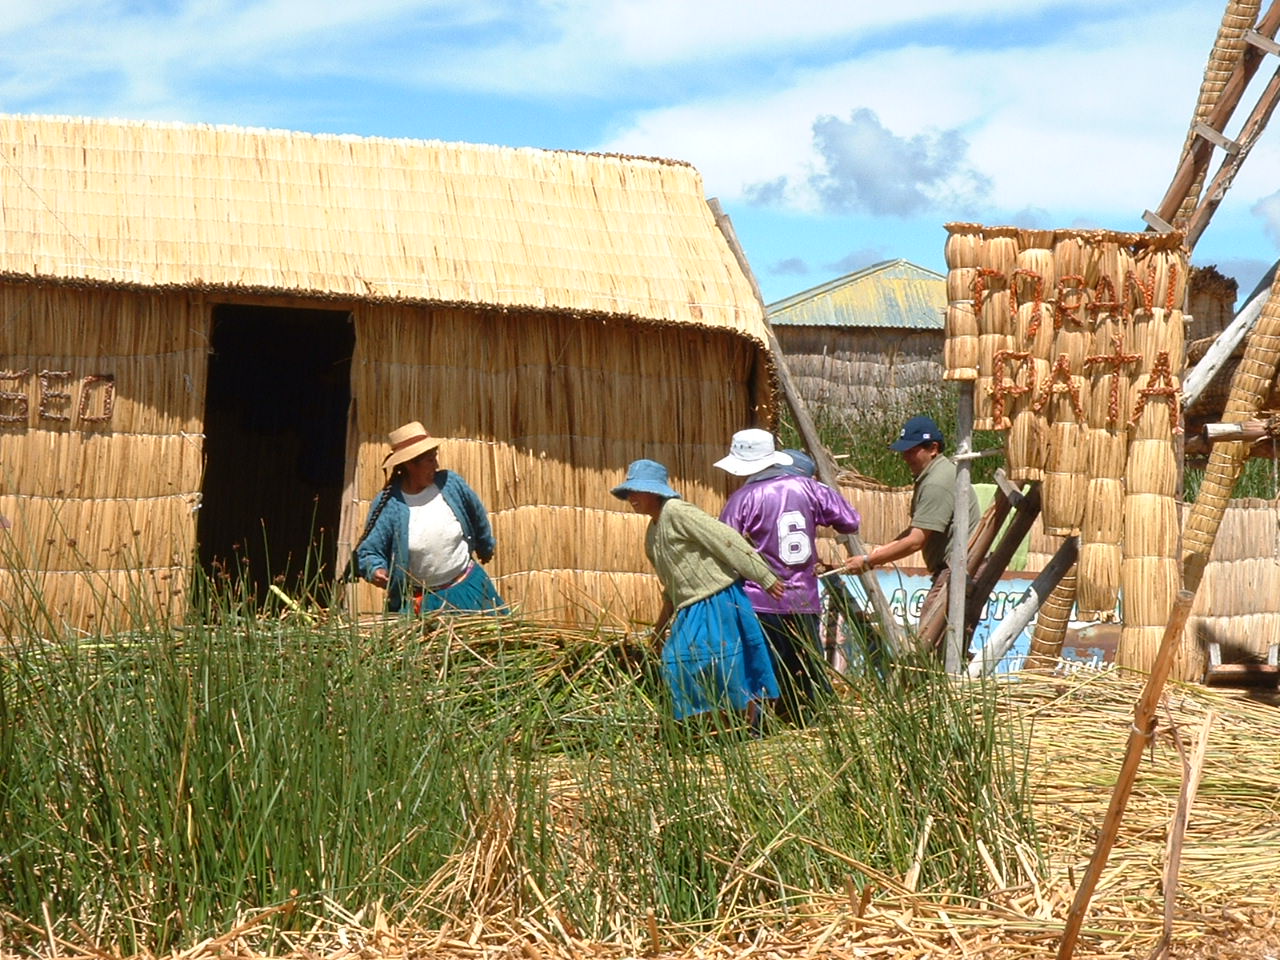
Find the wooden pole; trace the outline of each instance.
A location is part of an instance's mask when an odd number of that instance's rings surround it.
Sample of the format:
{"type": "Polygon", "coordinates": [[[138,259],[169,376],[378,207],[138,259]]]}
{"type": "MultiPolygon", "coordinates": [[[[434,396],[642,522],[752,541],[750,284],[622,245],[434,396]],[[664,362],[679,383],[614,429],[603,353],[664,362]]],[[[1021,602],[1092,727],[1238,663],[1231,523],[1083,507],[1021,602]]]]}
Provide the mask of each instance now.
{"type": "Polygon", "coordinates": [[[948,589],[948,627],[944,658],[945,670],[951,674],[960,673],[964,661],[967,633],[965,629],[965,616],[967,585],[967,551],[969,539],[969,503],[972,496],[971,464],[974,399],[974,385],[972,381],[960,381],[957,409],[957,434],[956,475],[952,523],[952,537],[948,567],[950,579],[948,589]]]}
{"type": "Polygon", "coordinates": [[[1237,140],[1238,149],[1225,157],[1217,173],[1202,197],[1187,226],[1186,245],[1192,250],[1226,193],[1280,100],[1280,69],[1273,76],[1247,119],[1237,140]]]}
{"type": "Polygon", "coordinates": [[[1065,539],[1050,561],[1034,580],[1017,604],[990,634],[982,649],[968,665],[968,675],[973,678],[991,674],[1012,645],[1015,639],[1030,622],[1065,574],[1075,565],[1078,551],[1078,537],[1070,537],[1065,539]]]}
{"type": "Polygon", "coordinates": [[[1194,404],[1216,375],[1230,359],[1236,349],[1256,325],[1270,296],[1269,285],[1240,310],[1230,324],[1218,335],[1197,364],[1188,372],[1183,381],[1183,405],[1188,408],[1194,404]]]}
{"type": "MultiPolygon", "coordinates": [[[[987,555],[1012,506],[1003,490],[998,490],[990,505],[984,513],[975,531],[971,534],[968,550],[967,574],[971,579],[987,555]]],[[[949,570],[943,570],[936,579],[935,588],[931,588],[924,601],[918,622],[917,631],[922,649],[935,649],[940,646],[947,622],[946,607],[943,598],[949,590],[950,577],[949,570]]]]}
{"type": "Polygon", "coordinates": [[[1015,506],[1014,516],[995,546],[981,562],[973,575],[969,589],[966,616],[970,622],[975,623],[982,606],[1007,568],[1018,548],[1029,533],[1041,509],[1041,485],[1037,481],[1015,506]]]}
{"type": "MultiPolygon", "coordinates": [[[[766,319],[765,328],[768,347],[772,354],[785,399],[807,448],[814,459],[819,480],[833,489],[837,489],[837,469],[834,459],[821,441],[817,429],[791,377],[783,353],[766,319]]],[[[901,649],[904,642],[902,632],[874,573],[868,570],[859,576],[880,625],[883,636],[896,649],[901,649]]],[[[756,280],[738,240],[730,220],[716,197],[707,200],[717,225],[750,284],[763,314],[765,306],[756,280]]],[[[867,553],[857,534],[840,534],[837,539],[852,556],[867,553]]]]}
{"type": "MultiPolygon", "coordinates": [[[[1213,142],[1197,136],[1191,148],[1183,158],[1165,195],[1156,212],[1160,219],[1170,223],[1174,219],[1199,175],[1207,169],[1212,158],[1213,142]]],[[[1220,93],[1217,102],[1205,120],[1206,126],[1218,131],[1224,129],[1263,59],[1265,52],[1254,46],[1248,44],[1220,93]]],[[[1255,30],[1264,37],[1274,38],[1280,23],[1280,2],[1273,1],[1271,6],[1258,22],[1255,30]]]]}
{"type": "Polygon", "coordinates": [[[1124,759],[1092,858],[1071,906],[1057,955],[1058,960],[1071,960],[1085,913],[1115,841],[1136,776],[1138,766],[1154,732],[1156,709],[1194,599],[1194,591],[1180,590],[1177,596],[1167,622],[1161,643],[1141,697],[1135,708],[1135,718],[1130,731],[1124,759]]]}

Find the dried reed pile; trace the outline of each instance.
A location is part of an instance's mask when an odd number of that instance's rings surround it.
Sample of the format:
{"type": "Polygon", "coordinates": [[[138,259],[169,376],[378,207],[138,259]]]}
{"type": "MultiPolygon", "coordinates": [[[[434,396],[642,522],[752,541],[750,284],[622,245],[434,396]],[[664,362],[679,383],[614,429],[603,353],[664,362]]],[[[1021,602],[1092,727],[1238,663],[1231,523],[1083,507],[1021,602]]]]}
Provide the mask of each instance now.
{"type": "MultiPolygon", "coordinates": [[[[948,956],[1005,958],[1051,957],[1110,798],[1141,684],[1117,672],[1079,672],[1067,677],[1019,675],[1007,681],[1010,717],[1031,733],[1027,745],[1034,773],[1036,814],[1046,862],[1039,868],[1029,856],[1007,873],[991,862],[989,892],[982,899],[964,900],[913,889],[912,878],[873,873],[865,890],[813,890],[807,905],[785,911],[773,904],[741,901],[708,932],[668,925],[651,912],[620,920],[627,932],[609,943],[585,939],[558,906],[559,892],[543,889],[505,856],[514,819],[500,803],[443,872],[424,881],[422,893],[437,908],[446,903],[453,921],[429,929],[414,922],[412,903],[376,903],[353,914],[331,901],[306,911],[303,933],[282,934],[270,956],[346,959],[432,957],[467,960],[522,956],[535,960],[653,956],[706,960],[754,955],[782,958],[914,958],[948,956]]],[[[1075,956],[1087,960],[1148,955],[1162,933],[1162,873],[1183,770],[1180,754],[1207,728],[1208,745],[1197,799],[1191,809],[1180,861],[1171,941],[1176,956],[1234,958],[1274,955],[1280,944],[1280,837],[1273,818],[1280,791],[1273,758],[1280,717],[1274,707],[1201,688],[1176,688],[1168,693],[1152,751],[1140,770],[1119,836],[1087,915],[1075,956]]],[[[223,934],[212,933],[173,958],[260,957],[261,936],[279,912],[296,909],[287,903],[252,914],[223,934]]],[[[91,938],[59,938],[36,927],[30,930],[44,940],[43,958],[113,960],[118,954],[91,938]]],[[[807,734],[793,733],[769,739],[758,747],[762,772],[782,762],[807,734]]],[[[731,851],[706,851],[719,868],[745,880],[769,867],[736,862],[731,851]]],[[[574,823],[577,779],[568,775],[556,800],[566,826],[574,823]]],[[[0,913],[1,921],[24,927],[24,922],[0,913]]],[[[850,862],[849,869],[866,875],[866,865],[850,862]]]]}
{"type": "Polygon", "coordinates": [[[949,294],[970,292],[951,303],[957,317],[969,310],[978,322],[974,370],[960,363],[971,341],[959,321],[949,324],[948,335],[957,337],[946,377],[975,380],[975,426],[1009,431],[1006,446],[1011,478],[1043,481],[1042,527],[1050,536],[1080,535],[1077,601],[1082,619],[1113,619],[1118,597],[1124,596],[1126,631],[1119,657],[1124,664],[1147,665],[1178,584],[1177,561],[1179,471],[1175,444],[1182,427],[1179,394],[1185,355],[1183,306],[1188,265],[1180,234],[1133,234],[1102,231],[1022,231],[962,223],[948,225],[949,294]]]}

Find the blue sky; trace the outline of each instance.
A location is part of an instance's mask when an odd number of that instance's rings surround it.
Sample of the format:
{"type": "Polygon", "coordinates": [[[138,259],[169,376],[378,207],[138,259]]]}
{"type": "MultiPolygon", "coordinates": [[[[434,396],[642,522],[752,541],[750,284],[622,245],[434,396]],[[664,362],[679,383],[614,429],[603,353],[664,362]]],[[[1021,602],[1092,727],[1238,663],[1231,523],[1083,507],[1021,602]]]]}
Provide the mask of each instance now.
{"type": "MultiPolygon", "coordinates": [[[[1172,176],[1224,4],[1192,0],[899,0],[416,0],[8,0],[0,31],[0,111],[210,123],[665,156],[693,162],[732,218],[767,301],[774,301],[882,259],[904,257],[942,272],[946,221],[1141,230],[1141,212],[1157,206],[1172,176]]],[[[1239,279],[1242,298],[1280,253],[1280,124],[1279,120],[1259,141],[1193,257],[1239,279]]],[[[1254,88],[1276,67],[1272,57],[1254,88]]]]}

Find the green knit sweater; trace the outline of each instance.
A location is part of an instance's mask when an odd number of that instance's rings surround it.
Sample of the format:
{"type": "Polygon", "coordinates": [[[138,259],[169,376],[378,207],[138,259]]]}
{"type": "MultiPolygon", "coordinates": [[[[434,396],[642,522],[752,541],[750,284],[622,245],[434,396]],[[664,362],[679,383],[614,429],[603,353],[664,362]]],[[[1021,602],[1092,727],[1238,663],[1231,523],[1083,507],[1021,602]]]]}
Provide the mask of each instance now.
{"type": "Polygon", "coordinates": [[[740,579],[751,579],[767,591],[778,579],[766,562],[743,535],[683,499],[668,499],[659,515],[647,528],[645,542],[646,553],[675,609],[679,609],[716,593],[740,579]]]}

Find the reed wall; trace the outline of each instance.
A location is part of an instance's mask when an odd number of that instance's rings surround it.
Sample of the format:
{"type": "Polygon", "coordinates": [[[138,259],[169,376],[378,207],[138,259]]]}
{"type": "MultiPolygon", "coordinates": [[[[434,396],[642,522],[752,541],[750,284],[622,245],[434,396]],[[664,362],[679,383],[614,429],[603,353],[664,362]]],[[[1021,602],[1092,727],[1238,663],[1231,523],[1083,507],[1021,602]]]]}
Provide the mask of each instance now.
{"type": "Polygon", "coordinates": [[[902,405],[924,385],[937,384],[942,378],[943,331],[868,327],[817,327],[805,325],[777,325],[774,330],[796,387],[807,404],[837,409],[849,415],[870,408],[890,410],[902,405]]]}
{"type": "MultiPolygon", "coordinates": [[[[609,493],[634,458],[647,457],[666,464],[677,491],[715,515],[731,488],[729,476],[711,465],[726,453],[732,432],[753,424],[769,425],[774,414],[768,376],[755,345],[738,336],[669,325],[589,321],[553,314],[517,317],[497,312],[369,306],[355,310],[357,348],[353,363],[356,463],[345,539],[360,535],[370,504],[382,486],[387,432],[405,421],[421,420],[432,434],[448,438],[439,450],[441,467],[457,471],[479,494],[491,512],[498,548],[489,569],[504,597],[531,618],[581,623],[651,620],[658,608],[658,588],[643,550],[644,520],[609,493]]],[[[381,609],[383,594],[365,583],[356,587],[356,608],[365,613],[381,609]]]]}
{"type": "Polygon", "coordinates": [[[133,607],[165,611],[183,602],[200,498],[202,463],[202,415],[206,369],[207,312],[199,299],[172,293],[143,294],[114,290],[0,283],[0,466],[0,513],[8,523],[0,538],[0,630],[40,611],[15,609],[13,604],[41,604],[54,621],[88,626],[133,607]],[[37,589],[15,590],[17,576],[37,589]]]}

